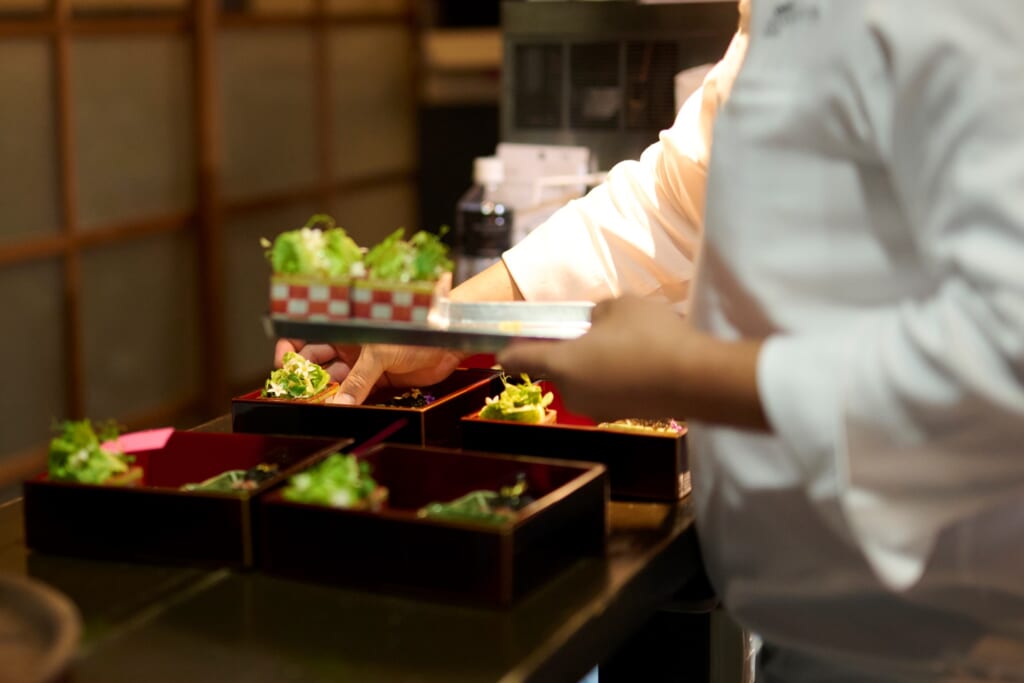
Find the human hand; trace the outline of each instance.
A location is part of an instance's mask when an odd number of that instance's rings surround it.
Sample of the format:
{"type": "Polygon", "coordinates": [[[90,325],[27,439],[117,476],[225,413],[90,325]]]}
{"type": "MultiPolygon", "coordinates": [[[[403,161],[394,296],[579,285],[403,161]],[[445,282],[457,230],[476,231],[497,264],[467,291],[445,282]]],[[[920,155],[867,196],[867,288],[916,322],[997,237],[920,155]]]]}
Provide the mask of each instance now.
{"type": "Polygon", "coordinates": [[[568,408],[600,420],[611,420],[626,417],[647,418],[682,417],[675,404],[677,387],[671,376],[691,332],[690,328],[668,304],[630,297],[600,302],[593,310],[591,330],[578,340],[551,342],[520,342],[512,345],[497,357],[505,370],[511,374],[526,372],[535,378],[547,378],[554,382],[568,408]]]}
{"type": "Polygon", "coordinates": [[[524,372],[554,381],[568,408],[602,421],[628,417],[658,419],[668,417],[691,418],[755,429],[768,427],[758,395],[756,381],[757,357],[762,343],[758,340],[721,341],[692,328],[668,304],[634,297],[603,301],[593,309],[591,330],[578,340],[558,342],[519,342],[497,356],[500,363],[510,373],[524,372]]]}
{"type": "Polygon", "coordinates": [[[369,345],[363,346],[323,344],[303,344],[300,340],[278,340],[274,363],[279,366],[286,351],[296,351],[310,360],[324,366],[334,380],[341,383],[340,389],[328,401],[343,404],[361,404],[376,386],[427,386],[441,381],[450,375],[465,357],[465,354],[445,349],[426,347],[387,345],[369,345]]]}

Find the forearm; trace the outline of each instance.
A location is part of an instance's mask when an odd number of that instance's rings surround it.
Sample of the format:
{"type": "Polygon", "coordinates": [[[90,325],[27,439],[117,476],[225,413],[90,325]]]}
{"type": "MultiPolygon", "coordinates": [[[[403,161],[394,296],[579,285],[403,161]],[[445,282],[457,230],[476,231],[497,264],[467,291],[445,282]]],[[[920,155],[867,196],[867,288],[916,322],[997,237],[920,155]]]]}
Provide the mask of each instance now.
{"type": "Polygon", "coordinates": [[[668,380],[677,397],[678,410],[675,414],[684,415],[689,419],[753,430],[770,430],[758,391],[757,380],[758,356],[763,343],[759,340],[723,341],[700,333],[692,333],[683,351],[675,355],[676,361],[668,380]]]}
{"type": "Polygon", "coordinates": [[[523,300],[523,296],[504,263],[500,261],[451,290],[450,298],[454,301],[514,301],[523,300]]]}
{"type": "Polygon", "coordinates": [[[696,330],[663,303],[630,297],[602,302],[594,310],[591,331],[577,340],[558,342],[531,342],[512,346],[499,355],[499,360],[510,373],[524,372],[554,380],[570,408],[600,420],[621,418],[626,411],[630,417],[648,418],[679,417],[749,429],[769,429],[758,391],[758,363],[761,341],[751,340],[732,342],[718,340],[696,330]]]}

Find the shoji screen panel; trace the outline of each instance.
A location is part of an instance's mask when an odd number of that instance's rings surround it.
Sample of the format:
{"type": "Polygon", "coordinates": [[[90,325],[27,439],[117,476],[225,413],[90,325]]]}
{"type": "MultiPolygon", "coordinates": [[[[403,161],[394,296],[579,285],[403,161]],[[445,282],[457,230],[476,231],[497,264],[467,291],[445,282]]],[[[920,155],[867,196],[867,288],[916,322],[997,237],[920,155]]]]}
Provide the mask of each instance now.
{"type": "Polygon", "coordinates": [[[333,211],[361,242],[370,244],[400,225],[416,228],[415,88],[416,30],[413,2],[397,0],[0,0],[0,207],[0,290],[6,301],[0,355],[20,360],[7,371],[10,383],[26,391],[0,392],[0,484],[40,466],[51,421],[68,417],[114,418],[133,428],[177,423],[227,412],[231,389],[248,388],[271,368],[273,341],[265,337],[259,320],[266,309],[267,268],[257,239],[300,225],[312,212],[333,211]]]}
{"type": "Polygon", "coordinates": [[[230,200],[247,198],[313,186],[318,183],[317,166],[318,133],[316,127],[315,101],[317,85],[314,76],[314,39],[311,30],[299,28],[231,28],[222,35],[220,43],[220,74],[225,150],[223,185],[225,197],[230,200]]]}
{"type": "Polygon", "coordinates": [[[193,110],[190,69],[189,39],[176,35],[75,37],[72,52],[73,113],[77,146],[76,169],[79,192],[79,223],[84,231],[161,215],[186,213],[194,210],[196,198],[193,110]]]}
{"type": "Polygon", "coordinates": [[[228,330],[230,351],[227,355],[229,383],[237,390],[257,388],[270,370],[274,343],[264,333],[261,320],[267,309],[269,267],[259,242],[261,237],[272,238],[280,232],[300,226],[313,214],[323,209],[319,203],[300,202],[295,204],[237,215],[227,222],[226,229],[227,234],[225,270],[227,285],[225,303],[225,323],[228,330]]]}
{"type": "Polygon", "coordinates": [[[330,70],[333,119],[333,165],[337,179],[349,179],[403,171],[415,166],[415,130],[416,100],[412,82],[412,54],[414,43],[413,32],[404,26],[380,25],[367,27],[339,27],[330,32],[330,70]]]}
{"type": "Polygon", "coordinates": [[[55,123],[55,104],[53,93],[52,57],[48,41],[38,38],[0,40],[0,167],[0,245],[58,233],[61,225],[58,160],[54,131],[55,123]]]}
{"type": "Polygon", "coordinates": [[[54,416],[63,415],[67,392],[63,346],[64,340],[64,304],[62,294],[62,269],[59,261],[47,259],[0,267],[0,293],[4,297],[3,316],[4,335],[0,335],[0,355],[4,360],[3,389],[0,393],[0,454],[16,453],[37,445],[40,439],[48,433],[54,416]]]}

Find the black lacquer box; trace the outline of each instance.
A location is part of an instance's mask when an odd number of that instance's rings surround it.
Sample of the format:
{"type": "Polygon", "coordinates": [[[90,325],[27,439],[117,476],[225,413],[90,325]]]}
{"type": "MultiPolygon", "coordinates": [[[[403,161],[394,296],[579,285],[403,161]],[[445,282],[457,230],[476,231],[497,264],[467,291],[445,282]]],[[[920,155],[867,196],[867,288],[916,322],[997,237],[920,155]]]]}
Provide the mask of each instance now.
{"type": "Polygon", "coordinates": [[[531,458],[514,458],[441,449],[385,444],[364,453],[377,483],[388,488],[388,502],[377,511],[344,509],[288,502],[279,488],[262,497],[258,563],[265,571],[311,580],[383,592],[398,592],[433,599],[504,607],[583,556],[600,556],[605,552],[607,484],[605,469],[600,465],[531,458]],[[519,511],[516,519],[498,525],[419,516],[417,511],[432,502],[453,500],[475,490],[496,490],[511,483],[524,474],[534,501],[519,511]]]}
{"type": "Polygon", "coordinates": [[[679,434],[628,432],[599,428],[596,423],[588,418],[570,413],[562,405],[556,388],[548,382],[540,382],[544,390],[555,393],[555,400],[551,407],[557,412],[555,424],[528,424],[478,418],[477,413],[484,403],[462,420],[463,447],[472,450],[595,462],[605,465],[608,471],[612,499],[667,501],[677,500],[690,491],[690,486],[685,429],[679,434]]]}
{"type": "Polygon", "coordinates": [[[426,407],[384,407],[387,403],[409,389],[403,388],[388,388],[375,390],[362,405],[314,404],[276,399],[261,399],[257,390],[231,400],[233,431],[251,433],[351,437],[357,445],[403,420],[405,424],[388,436],[388,442],[449,447],[458,447],[461,443],[461,417],[475,406],[483,404],[485,397],[498,392],[501,385],[496,371],[484,369],[458,369],[442,382],[421,389],[421,393],[435,397],[426,407]]]}
{"type": "Polygon", "coordinates": [[[114,559],[209,566],[250,566],[253,561],[253,534],[256,497],[285,480],[288,476],[351,444],[351,440],[175,431],[163,449],[135,453],[135,466],[141,469],[141,479],[130,485],[95,485],[50,481],[45,473],[24,483],[24,521],[27,546],[33,550],[57,554],[114,559]],[[181,490],[182,485],[201,482],[229,470],[247,470],[261,464],[275,465],[277,470],[251,490],[223,493],[181,490]]]}

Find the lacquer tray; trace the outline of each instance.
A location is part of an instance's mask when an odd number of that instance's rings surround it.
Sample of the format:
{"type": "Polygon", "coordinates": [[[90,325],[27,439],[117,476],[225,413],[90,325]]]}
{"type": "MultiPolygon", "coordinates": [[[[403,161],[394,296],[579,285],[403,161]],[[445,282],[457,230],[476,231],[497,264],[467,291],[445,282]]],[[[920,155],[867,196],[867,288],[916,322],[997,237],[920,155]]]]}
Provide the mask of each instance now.
{"type": "Polygon", "coordinates": [[[545,391],[552,391],[555,395],[556,422],[552,424],[532,424],[482,419],[476,414],[481,406],[462,419],[463,448],[499,453],[529,455],[601,463],[608,469],[611,497],[615,499],[665,501],[677,500],[690,491],[690,483],[685,432],[677,435],[653,433],[623,432],[598,428],[595,422],[586,417],[569,413],[562,404],[556,387],[548,382],[540,382],[545,391]]]}
{"type": "Polygon", "coordinates": [[[287,502],[279,489],[262,497],[259,566],[270,572],[375,591],[398,592],[433,599],[505,607],[581,557],[605,553],[607,483],[605,470],[600,465],[530,458],[514,458],[448,450],[384,444],[362,455],[371,465],[375,480],[390,491],[387,505],[378,511],[351,510],[287,502]],[[536,501],[519,511],[517,520],[498,525],[418,517],[417,510],[430,502],[451,500],[477,489],[495,490],[513,483],[522,472],[536,501]]]}
{"type": "Polygon", "coordinates": [[[425,323],[392,323],[352,319],[328,323],[300,321],[272,315],[265,318],[266,333],[275,338],[293,338],[312,342],[361,344],[366,343],[384,343],[433,346],[476,352],[494,352],[505,348],[511,341],[519,339],[562,340],[577,338],[589,330],[592,302],[461,302],[443,301],[435,314],[425,323]]]}
{"type": "Polygon", "coordinates": [[[420,389],[436,398],[431,404],[423,408],[387,407],[377,405],[405,392],[408,388],[387,388],[374,391],[362,405],[312,404],[291,401],[260,399],[258,389],[232,400],[233,432],[343,437],[350,437],[358,444],[403,421],[388,437],[389,442],[456,447],[461,444],[460,417],[474,406],[483,403],[486,396],[499,391],[500,383],[497,371],[486,369],[458,369],[442,382],[420,389]]]}
{"type": "Polygon", "coordinates": [[[175,431],[163,449],[137,453],[135,463],[142,471],[142,480],[131,486],[93,485],[50,481],[45,473],[24,483],[24,518],[26,545],[33,550],[56,554],[186,564],[222,566],[250,566],[253,561],[253,521],[255,497],[286,479],[291,474],[351,444],[351,440],[175,431]],[[279,473],[262,482],[254,491],[220,493],[180,490],[181,485],[203,481],[227,470],[251,468],[261,463],[276,463],[279,473]]]}

